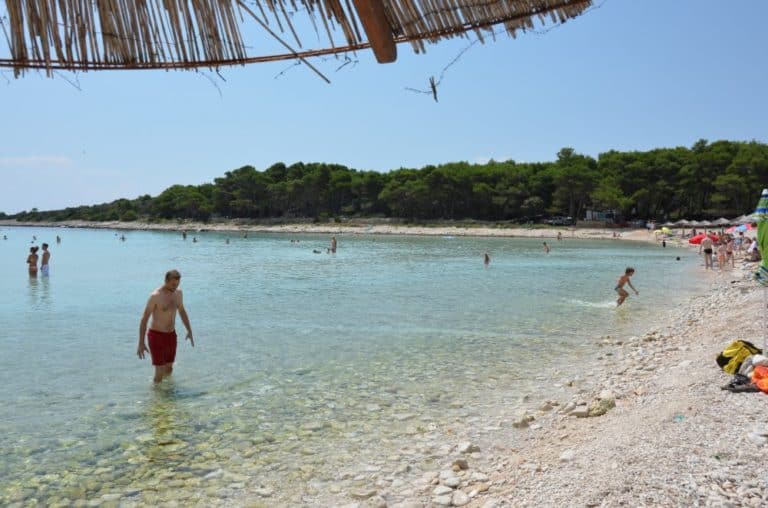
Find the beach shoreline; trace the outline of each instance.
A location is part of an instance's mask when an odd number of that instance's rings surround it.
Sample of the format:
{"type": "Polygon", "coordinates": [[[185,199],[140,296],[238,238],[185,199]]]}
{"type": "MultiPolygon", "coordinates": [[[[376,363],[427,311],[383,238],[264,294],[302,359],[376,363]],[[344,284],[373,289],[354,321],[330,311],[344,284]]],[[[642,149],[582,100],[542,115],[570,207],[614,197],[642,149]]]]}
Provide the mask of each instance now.
{"type": "Polygon", "coordinates": [[[315,234],[362,235],[399,235],[533,238],[556,239],[559,232],[563,239],[575,238],[582,239],[657,242],[656,236],[644,228],[627,229],[585,226],[565,227],[540,226],[528,227],[517,225],[482,223],[473,224],[459,223],[404,224],[378,220],[355,219],[343,223],[327,222],[323,223],[305,222],[293,222],[266,224],[231,220],[220,222],[167,222],[153,223],[137,221],[133,222],[110,221],[104,222],[78,220],[55,222],[18,222],[14,220],[0,220],[0,227],[20,227],[104,229],[150,231],[245,233],[315,234]]]}
{"type": "MultiPolygon", "coordinates": [[[[768,428],[764,416],[768,403],[765,393],[733,393],[720,388],[732,378],[717,367],[715,357],[732,341],[744,338],[763,348],[768,338],[765,322],[765,290],[752,279],[755,263],[740,263],[734,270],[701,273],[709,287],[705,294],[676,309],[664,309],[660,323],[641,335],[627,338],[604,336],[601,341],[603,353],[578,379],[541,379],[551,384],[552,397],[542,400],[525,400],[528,410],[490,416],[469,425],[468,433],[454,438],[460,443],[439,460],[441,467],[425,474],[403,492],[413,499],[381,506],[407,507],[426,506],[463,506],[489,508],[517,506],[765,506],[768,501],[768,480],[758,468],[768,440],[768,428]],[[494,430],[488,437],[472,431],[472,425],[494,430]],[[596,410],[594,415],[577,415],[583,409],[596,410]]],[[[389,499],[385,492],[379,501],[389,499]]]]}

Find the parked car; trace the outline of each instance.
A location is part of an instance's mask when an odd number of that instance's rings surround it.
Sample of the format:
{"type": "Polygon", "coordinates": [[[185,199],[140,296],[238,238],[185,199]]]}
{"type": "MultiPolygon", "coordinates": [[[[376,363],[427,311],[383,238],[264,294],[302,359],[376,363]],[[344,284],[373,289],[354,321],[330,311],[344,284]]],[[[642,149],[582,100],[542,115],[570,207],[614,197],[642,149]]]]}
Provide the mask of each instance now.
{"type": "Polygon", "coordinates": [[[546,221],[548,225],[571,225],[576,224],[572,217],[568,216],[556,216],[551,218],[546,221]]]}

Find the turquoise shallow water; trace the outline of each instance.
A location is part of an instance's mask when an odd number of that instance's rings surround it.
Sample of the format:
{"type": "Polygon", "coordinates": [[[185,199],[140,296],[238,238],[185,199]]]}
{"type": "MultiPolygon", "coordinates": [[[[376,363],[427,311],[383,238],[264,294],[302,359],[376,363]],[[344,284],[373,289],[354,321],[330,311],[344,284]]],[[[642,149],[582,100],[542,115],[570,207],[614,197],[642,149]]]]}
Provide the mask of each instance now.
{"type": "Polygon", "coordinates": [[[590,360],[601,335],[628,336],[649,328],[661,312],[704,289],[695,275],[696,258],[687,251],[619,241],[551,240],[552,252],[544,256],[540,240],[522,239],[339,235],[339,252],[327,255],[328,236],[197,233],[197,244],[172,232],[125,232],[125,243],[111,230],[40,228],[4,228],[9,240],[0,241],[0,404],[0,504],[26,500],[119,499],[148,504],[168,500],[157,481],[176,482],[172,500],[215,504],[252,487],[271,489],[277,502],[304,488],[302,482],[317,476],[318,462],[328,471],[382,462],[413,435],[456,418],[459,410],[478,401],[507,403],[522,394],[542,389],[531,378],[546,368],[568,375],[590,360]],[[180,342],[174,379],[157,390],[151,386],[151,364],[135,357],[139,318],[149,292],[161,284],[165,270],[178,267],[197,343],[194,349],[180,342]],[[52,246],[51,277],[29,279],[24,261],[33,235],[52,246]],[[615,309],[613,286],[626,265],[634,265],[640,297],[631,296],[624,308],[615,309]],[[490,251],[491,266],[483,267],[482,254],[490,251]]]}

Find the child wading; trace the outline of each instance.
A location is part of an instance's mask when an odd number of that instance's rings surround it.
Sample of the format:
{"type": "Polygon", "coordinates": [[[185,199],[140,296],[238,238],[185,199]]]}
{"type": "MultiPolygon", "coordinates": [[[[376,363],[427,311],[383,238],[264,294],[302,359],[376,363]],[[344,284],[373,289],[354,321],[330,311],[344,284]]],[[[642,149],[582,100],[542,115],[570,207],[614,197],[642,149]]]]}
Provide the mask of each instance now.
{"type": "Polygon", "coordinates": [[[631,267],[627,267],[624,274],[618,280],[616,287],[614,288],[619,294],[617,301],[617,306],[621,305],[630,294],[623,288],[624,284],[628,284],[631,289],[639,296],[639,292],[635,289],[630,280],[631,276],[635,274],[635,269],[631,267]]]}

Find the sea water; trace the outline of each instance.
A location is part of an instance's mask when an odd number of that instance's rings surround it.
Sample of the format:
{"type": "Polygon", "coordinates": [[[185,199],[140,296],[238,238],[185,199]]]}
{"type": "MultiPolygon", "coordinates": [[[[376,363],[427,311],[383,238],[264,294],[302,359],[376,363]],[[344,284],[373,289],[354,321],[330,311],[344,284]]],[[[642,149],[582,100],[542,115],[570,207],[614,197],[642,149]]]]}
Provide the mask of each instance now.
{"type": "Polygon", "coordinates": [[[1,230],[0,248],[0,506],[15,502],[68,503],[78,499],[145,504],[164,502],[226,504],[257,491],[273,504],[293,504],[318,485],[354,483],[365,472],[398,470],[405,460],[416,470],[431,458],[417,452],[402,453],[419,435],[458,420],[470,407],[515,404],[522,394],[547,395],[541,375],[574,376],[590,364],[603,336],[626,337],[651,328],[663,311],[704,290],[694,254],[651,244],[606,240],[551,239],[548,255],[538,239],[340,235],[338,252],[328,253],[329,235],[190,232],[185,241],[178,232],[129,231],[14,227],[1,230]],[[148,296],[171,267],[182,272],[181,286],[196,342],[192,348],[178,320],[179,348],[172,380],[153,387],[151,362],[136,358],[139,321],[148,296]],[[25,261],[30,246],[48,242],[52,253],[50,277],[29,278],[25,261]],[[637,268],[632,282],[641,292],[616,309],[614,286],[628,264],[637,268]],[[492,259],[486,268],[482,260],[486,250],[492,259]]]}

